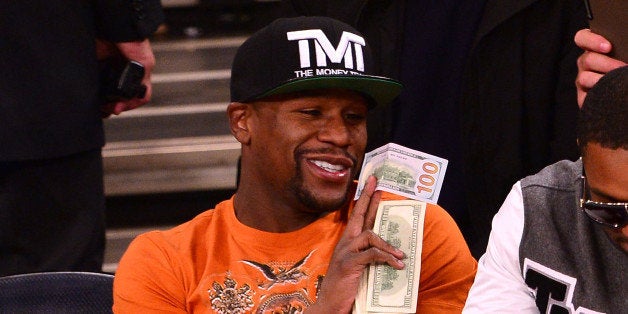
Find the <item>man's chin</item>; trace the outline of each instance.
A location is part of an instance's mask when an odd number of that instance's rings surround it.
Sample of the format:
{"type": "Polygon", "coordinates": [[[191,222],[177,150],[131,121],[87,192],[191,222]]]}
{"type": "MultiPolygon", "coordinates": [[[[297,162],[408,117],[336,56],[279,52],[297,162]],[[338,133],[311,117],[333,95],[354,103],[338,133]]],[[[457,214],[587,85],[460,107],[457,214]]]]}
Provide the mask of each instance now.
{"type": "Polygon", "coordinates": [[[348,198],[346,196],[341,198],[323,198],[325,199],[317,198],[308,200],[306,203],[309,208],[317,212],[330,212],[335,211],[345,206],[348,198]]]}
{"type": "Polygon", "coordinates": [[[319,180],[305,180],[301,177],[298,177],[289,184],[289,188],[296,192],[301,202],[312,212],[329,212],[337,210],[346,205],[347,201],[351,199],[354,184],[349,180],[343,183],[337,183],[322,182],[319,180]]]}
{"type": "Polygon", "coordinates": [[[320,213],[325,212],[330,212],[335,211],[345,206],[349,198],[347,193],[342,193],[335,195],[331,195],[328,193],[310,193],[303,191],[299,194],[301,202],[311,211],[320,213]]]}

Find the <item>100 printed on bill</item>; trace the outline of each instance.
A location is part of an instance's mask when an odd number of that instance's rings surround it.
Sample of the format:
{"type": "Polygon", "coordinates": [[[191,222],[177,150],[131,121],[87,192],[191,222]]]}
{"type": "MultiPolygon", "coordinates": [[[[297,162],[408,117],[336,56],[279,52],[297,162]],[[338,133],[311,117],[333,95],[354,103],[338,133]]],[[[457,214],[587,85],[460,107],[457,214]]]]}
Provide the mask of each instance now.
{"type": "Polygon", "coordinates": [[[437,203],[447,167],[448,161],[442,158],[407,148],[397,144],[389,143],[366,154],[358,182],[355,198],[357,200],[361,194],[368,176],[373,175],[377,177],[377,185],[376,190],[383,190],[412,199],[424,201],[430,203],[437,203]]]}

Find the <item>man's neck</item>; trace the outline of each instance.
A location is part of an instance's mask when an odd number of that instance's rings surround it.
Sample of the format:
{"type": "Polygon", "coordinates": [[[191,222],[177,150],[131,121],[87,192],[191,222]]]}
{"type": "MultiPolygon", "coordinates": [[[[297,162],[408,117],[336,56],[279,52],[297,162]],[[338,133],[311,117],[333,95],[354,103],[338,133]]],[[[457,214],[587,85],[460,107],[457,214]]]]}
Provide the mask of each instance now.
{"type": "Polygon", "coordinates": [[[291,203],[275,197],[269,197],[267,193],[263,193],[240,187],[234,197],[234,204],[235,214],[238,220],[243,224],[256,229],[270,232],[281,233],[294,231],[303,228],[327,214],[328,213],[316,213],[308,212],[306,208],[299,208],[299,206],[305,206],[295,201],[291,203]]]}

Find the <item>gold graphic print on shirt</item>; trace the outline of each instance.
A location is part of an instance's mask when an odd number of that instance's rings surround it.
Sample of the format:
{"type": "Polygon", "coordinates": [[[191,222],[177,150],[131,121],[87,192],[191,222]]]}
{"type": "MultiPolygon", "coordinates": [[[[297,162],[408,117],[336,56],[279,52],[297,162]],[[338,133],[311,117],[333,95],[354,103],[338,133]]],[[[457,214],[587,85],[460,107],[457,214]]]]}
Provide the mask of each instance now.
{"type": "Polygon", "coordinates": [[[254,293],[248,284],[244,284],[242,287],[238,288],[236,283],[232,278],[226,277],[223,285],[214,281],[212,289],[208,290],[212,309],[218,313],[222,314],[233,313],[237,314],[244,313],[252,308],[254,304],[252,300],[252,296],[254,293]]]}
{"type": "Polygon", "coordinates": [[[323,274],[309,275],[305,265],[314,250],[297,262],[288,264],[283,262],[262,263],[250,260],[240,261],[249,267],[249,275],[235,274],[231,271],[227,272],[224,284],[214,281],[208,291],[212,310],[218,313],[301,313],[314,302],[323,274]],[[289,266],[275,266],[278,264],[286,264],[289,266]]]}

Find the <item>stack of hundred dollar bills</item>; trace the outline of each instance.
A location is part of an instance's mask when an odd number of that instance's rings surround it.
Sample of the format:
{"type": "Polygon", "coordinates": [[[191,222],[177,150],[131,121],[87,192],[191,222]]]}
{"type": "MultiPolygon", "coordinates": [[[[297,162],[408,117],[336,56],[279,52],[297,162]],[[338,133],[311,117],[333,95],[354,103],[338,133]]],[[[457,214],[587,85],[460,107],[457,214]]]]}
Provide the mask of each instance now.
{"type": "Polygon", "coordinates": [[[386,191],[406,197],[406,200],[398,200],[380,201],[373,231],[389,243],[402,250],[406,256],[404,270],[397,270],[385,264],[372,264],[365,270],[360,283],[353,310],[353,314],[372,313],[415,313],[417,309],[424,221],[426,206],[426,202],[437,203],[448,161],[442,158],[404,147],[393,143],[389,143],[366,154],[358,182],[355,199],[359,198],[369,175],[374,175],[378,178],[376,190],[386,191]]]}

